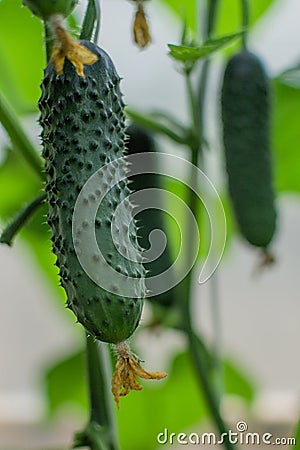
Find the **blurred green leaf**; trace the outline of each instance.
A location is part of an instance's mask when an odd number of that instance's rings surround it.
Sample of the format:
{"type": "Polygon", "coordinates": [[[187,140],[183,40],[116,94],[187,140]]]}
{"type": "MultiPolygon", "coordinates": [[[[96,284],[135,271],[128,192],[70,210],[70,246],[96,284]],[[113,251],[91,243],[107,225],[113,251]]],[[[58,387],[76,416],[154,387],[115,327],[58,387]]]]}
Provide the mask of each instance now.
{"type": "Polygon", "coordinates": [[[196,1],[192,0],[185,0],[184,2],[181,0],[161,0],[161,2],[168,6],[178,17],[182,19],[191,30],[196,31],[197,17],[197,12],[196,1]]]}
{"type": "Polygon", "coordinates": [[[300,421],[299,419],[297,425],[296,423],[295,437],[296,443],[296,447],[293,443],[290,447],[290,450],[297,449],[295,450],[299,450],[300,442],[300,421]]]}
{"type": "MultiPolygon", "coordinates": [[[[216,32],[219,33],[228,33],[240,28],[242,23],[241,1],[233,0],[228,0],[224,1],[220,1],[218,10],[216,32]]],[[[253,0],[248,2],[249,4],[250,27],[264,14],[272,3],[274,3],[274,0],[253,0]]]]}
{"type": "Polygon", "coordinates": [[[0,167],[0,190],[1,194],[0,199],[0,217],[5,220],[6,220],[16,213],[23,204],[31,200],[41,192],[42,184],[27,165],[25,161],[21,160],[13,151],[8,150],[6,158],[0,167]]]}
{"type": "MultiPolygon", "coordinates": [[[[21,159],[12,151],[8,150],[6,156],[0,168],[0,217],[3,223],[7,223],[21,208],[25,204],[41,193],[42,189],[42,184],[35,176],[25,162],[21,159]]],[[[65,299],[65,291],[59,286],[58,269],[54,264],[56,259],[51,250],[50,231],[49,227],[46,223],[47,205],[45,204],[36,212],[21,231],[19,238],[24,240],[29,247],[37,263],[37,270],[41,271],[46,281],[49,281],[49,287],[53,289],[55,298],[59,299],[60,305],[65,299]]],[[[63,310],[66,316],[74,322],[73,315],[63,310]]]]}
{"type": "Polygon", "coordinates": [[[193,63],[200,59],[206,58],[210,55],[226,45],[230,44],[233,40],[241,36],[245,32],[243,31],[228,34],[217,38],[211,39],[206,40],[201,46],[193,47],[178,45],[168,44],[170,51],[169,55],[176,60],[184,62],[193,63]]]}
{"type": "MultiPolygon", "coordinates": [[[[216,32],[219,34],[229,33],[241,27],[242,20],[241,19],[241,2],[236,0],[226,0],[226,2],[220,1],[218,10],[216,32]]],[[[160,1],[168,6],[178,18],[185,21],[187,25],[192,31],[196,32],[196,24],[198,11],[197,10],[197,2],[193,0],[187,0],[183,2],[182,0],[162,0],[160,1]]],[[[249,2],[250,12],[250,26],[252,26],[267,10],[274,0],[258,0],[249,2]]],[[[199,20],[203,20],[201,16],[199,20]]]]}
{"type": "Polygon", "coordinates": [[[41,21],[32,15],[28,8],[21,7],[21,0],[2,0],[0,3],[0,63],[1,67],[0,76],[0,89],[4,91],[8,100],[19,113],[35,111],[40,92],[39,86],[43,75],[42,71],[45,61],[43,43],[43,29],[41,21]]]}
{"type": "MultiPolygon", "coordinates": [[[[165,381],[157,383],[143,382],[143,392],[131,392],[126,398],[122,399],[121,408],[117,413],[119,425],[122,450],[152,450],[157,445],[156,436],[166,428],[175,432],[181,431],[200,422],[207,417],[207,409],[194,374],[188,353],[180,353],[175,356],[168,372],[168,377],[165,381]]],[[[46,391],[48,396],[49,410],[52,415],[66,404],[75,404],[80,407],[86,409],[86,404],[84,356],[82,351],[61,361],[50,369],[45,377],[46,383],[46,391]]],[[[226,392],[240,396],[250,402],[253,398],[253,389],[247,377],[240,373],[239,369],[230,362],[225,362],[226,392]]]]}
{"type": "Polygon", "coordinates": [[[300,66],[298,63],[298,65],[292,68],[288,69],[278,76],[277,81],[293,88],[300,89],[300,66]]]}
{"type": "Polygon", "coordinates": [[[78,406],[84,409],[87,409],[87,396],[85,378],[85,356],[83,351],[82,351],[74,355],[68,356],[55,365],[46,373],[45,380],[45,385],[48,402],[48,411],[50,416],[59,410],[63,406],[78,406]]]}
{"type": "Polygon", "coordinates": [[[156,436],[166,428],[175,432],[181,431],[190,426],[199,423],[203,418],[207,417],[207,411],[202,396],[199,392],[198,384],[195,378],[189,356],[185,352],[175,356],[166,381],[153,384],[145,383],[142,392],[133,392],[122,402],[120,410],[118,413],[121,443],[124,450],[151,450],[156,447],[157,443],[156,436]]]}
{"type": "Polygon", "coordinates": [[[300,179],[299,175],[300,159],[299,145],[300,139],[299,114],[300,96],[300,90],[283,84],[278,81],[274,81],[276,103],[275,104],[274,124],[273,128],[274,132],[275,162],[276,186],[279,191],[289,191],[300,192],[300,179]]]}
{"type": "Polygon", "coordinates": [[[242,372],[240,368],[231,361],[227,359],[224,364],[225,380],[225,389],[227,394],[233,394],[239,396],[244,399],[247,403],[251,403],[254,398],[254,390],[253,383],[249,379],[247,375],[242,372]]]}
{"type": "Polygon", "coordinates": [[[43,278],[45,285],[53,295],[52,296],[58,303],[62,313],[64,316],[66,321],[70,321],[79,332],[80,326],[75,327],[75,321],[73,313],[63,307],[66,300],[66,294],[64,290],[60,285],[57,266],[55,265],[56,257],[52,251],[52,244],[50,238],[51,235],[49,227],[46,223],[47,204],[45,206],[39,209],[20,234],[20,238],[24,240],[25,244],[29,247],[36,264],[36,269],[39,276],[43,278]]]}

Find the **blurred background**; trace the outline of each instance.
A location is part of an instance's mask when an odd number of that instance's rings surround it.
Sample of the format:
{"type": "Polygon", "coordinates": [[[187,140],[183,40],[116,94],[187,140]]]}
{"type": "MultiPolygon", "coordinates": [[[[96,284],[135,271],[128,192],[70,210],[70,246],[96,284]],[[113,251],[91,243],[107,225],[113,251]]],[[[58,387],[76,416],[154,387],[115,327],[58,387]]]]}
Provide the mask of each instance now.
{"type": "MultiPolygon", "coordinates": [[[[272,248],[277,263],[257,275],[257,252],[242,242],[236,232],[227,206],[229,233],[226,251],[212,282],[199,286],[195,276],[193,293],[195,322],[209,343],[219,342],[227,362],[225,368],[227,394],[222,408],[229,421],[245,420],[267,430],[276,425],[290,436],[296,424],[299,412],[300,374],[299,350],[300,330],[299,324],[300,184],[300,68],[300,29],[299,25],[300,5],[297,0],[249,0],[254,21],[250,36],[250,48],[264,60],[273,81],[274,101],[273,133],[276,181],[278,192],[279,226],[272,248]],[[217,337],[211,304],[217,290],[220,305],[219,318],[221,324],[217,337]],[[285,70],[295,68],[289,76],[281,76],[285,70]]],[[[47,238],[47,225],[40,226],[40,220],[47,220],[39,213],[16,241],[12,249],[5,246],[0,247],[1,283],[0,347],[1,362],[0,379],[0,449],[66,448],[70,444],[73,429],[82,425],[86,418],[83,358],[83,332],[70,313],[63,308],[64,295],[58,285],[47,238]]],[[[111,56],[123,80],[122,87],[127,105],[143,110],[163,109],[175,115],[185,123],[187,119],[187,107],[183,80],[173,61],[167,57],[167,43],[179,43],[181,24],[174,10],[180,2],[149,1],[146,5],[154,42],[144,52],[133,46],[131,32],[134,5],[126,0],[102,0],[102,23],[99,43],[111,56]]],[[[143,398],[137,399],[134,392],[123,403],[119,413],[121,438],[125,449],[156,449],[156,434],[168,426],[171,431],[197,430],[208,421],[205,406],[194,399],[198,392],[185,352],[185,342],[182,336],[174,331],[143,331],[135,337],[135,346],[149,367],[169,371],[168,386],[145,387],[143,398]]],[[[41,23],[17,0],[0,0],[0,89],[15,108],[32,140],[39,146],[36,104],[44,65],[41,23]]],[[[11,143],[0,127],[0,213],[3,224],[26,201],[30,200],[40,189],[39,180],[10,150],[11,143]]],[[[235,50],[231,48],[214,58],[210,78],[207,113],[207,132],[212,148],[207,155],[207,171],[221,194],[225,187],[218,106],[219,87],[225,58],[235,50]]],[[[218,32],[237,31],[240,25],[237,1],[222,2],[218,32]]],[[[157,138],[160,150],[184,156],[183,150],[162,138],[157,138]]],[[[82,0],[75,14],[80,19],[87,3],[82,0]]]]}

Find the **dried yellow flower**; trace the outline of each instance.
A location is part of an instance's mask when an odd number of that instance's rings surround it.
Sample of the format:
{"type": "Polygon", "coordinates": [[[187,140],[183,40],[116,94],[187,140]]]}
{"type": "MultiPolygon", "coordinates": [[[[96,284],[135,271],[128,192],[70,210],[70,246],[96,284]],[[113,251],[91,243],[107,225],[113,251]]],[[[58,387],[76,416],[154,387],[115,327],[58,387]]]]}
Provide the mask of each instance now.
{"type": "Polygon", "coordinates": [[[60,23],[55,25],[55,32],[57,41],[52,50],[51,56],[51,60],[53,64],[58,75],[62,75],[65,59],[66,57],[74,66],[78,75],[84,78],[84,64],[90,65],[96,62],[99,58],[95,54],[80,44],[80,43],[73,39],[71,35],[64,28],[60,23]]]}
{"type": "Polygon", "coordinates": [[[142,2],[140,1],[139,0],[138,4],[133,27],[134,39],[135,43],[140,47],[143,48],[147,46],[151,41],[151,37],[148,24],[147,21],[142,2]]]}
{"type": "Polygon", "coordinates": [[[164,378],[168,375],[164,372],[149,372],[142,368],[139,360],[136,355],[132,354],[128,346],[125,342],[116,345],[116,351],[118,356],[118,360],[116,364],[116,369],[112,379],[112,391],[117,406],[119,409],[119,400],[121,396],[125,396],[132,390],[141,390],[142,386],[137,382],[136,377],[139,377],[143,379],[154,380],[159,380],[164,378]]]}

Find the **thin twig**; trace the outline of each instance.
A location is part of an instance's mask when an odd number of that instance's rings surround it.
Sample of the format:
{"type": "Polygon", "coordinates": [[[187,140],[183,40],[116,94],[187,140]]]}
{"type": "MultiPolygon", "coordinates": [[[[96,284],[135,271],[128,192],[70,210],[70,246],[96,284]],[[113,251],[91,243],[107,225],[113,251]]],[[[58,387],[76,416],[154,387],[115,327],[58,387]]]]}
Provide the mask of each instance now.
{"type": "Polygon", "coordinates": [[[89,446],[91,450],[118,450],[119,448],[116,424],[112,401],[111,388],[111,361],[107,344],[96,342],[93,337],[86,335],[86,348],[87,370],[90,404],[90,419],[85,429],[75,435],[74,447],[89,446]]]}
{"type": "Polygon", "coordinates": [[[43,193],[37,197],[23,208],[17,214],[5,228],[2,232],[0,236],[0,243],[6,244],[11,247],[14,238],[20,230],[26,223],[41,204],[45,201],[46,195],[47,194],[43,193]]]}
{"type": "MultiPolygon", "coordinates": [[[[208,405],[212,417],[217,427],[220,434],[224,436],[224,444],[228,450],[233,450],[233,446],[228,438],[227,429],[219,411],[219,401],[210,379],[210,368],[207,363],[207,359],[199,342],[201,343],[193,330],[192,319],[190,307],[192,288],[192,272],[190,272],[184,281],[186,297],[182,303],[182,308],[183,326],[189,342],[189,350],[198,378],[201,387],[208,405]]],[[[209,62],[207,59],[202,66],[200,81],[199,101],[194,93],[189,73],[186,74],[187,91],[191,114],[192,127],[195,135],[201,136],[198,140],[198,145],[190,146],[192,157],[192,164],[198,167],[203,157],[203,150],[204,112],[204,101],[207,87],[209,62]]],[[[218,0],[210,0],[205,31],[204,39],[211,36],[215,21],[218,0]]],[[[190,193],[188,199],[188,205],[192,212],[194,217],[199,217],[198,205],[194,194],[190,193]]],[[[187,251],[187,262],[190,257],[189,253],[190,249],[194,244],[194,240],[191,235],[191,243],[187,251]]],[[[192,229],[189,223],[187,223],[188,229],[192,229]]],[[[194,169],[190,176],[194,176],[194,169]]]]}
{"type": "Polygon", "coordinates": [[[242,35],[242,44],[244,49],[248,48],[247,47],[248,30],[249,24],[249,9],[248,0],[241,0],[242,21],[242,28],[244,29],[244,33],[242,35]]]}
{"type": "Polygon", "coordinates": [[[26,161],[34,171],[36,175],[40,178],[44,179],[43,172],[42,162],[34,146],[29,139],[23,128],[20,123],[19,119],[12,107],[0,91],[0,121],[5,129],[13,144],[15,149],[26,161]]]}

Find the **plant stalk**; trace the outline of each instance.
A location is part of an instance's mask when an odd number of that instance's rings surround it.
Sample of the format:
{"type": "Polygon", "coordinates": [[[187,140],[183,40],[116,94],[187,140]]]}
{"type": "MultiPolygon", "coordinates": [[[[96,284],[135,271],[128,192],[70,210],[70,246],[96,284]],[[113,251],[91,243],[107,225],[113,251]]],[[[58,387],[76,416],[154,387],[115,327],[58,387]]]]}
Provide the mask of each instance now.
{"type": "MultiPolygon", "coordinates": [[[[193,330],[191,311],[190,312],[191,304],[192,272],[190,272],[184,281],[185,285],[185,296],[182,306],[183,326],[189,342],[189,350],[197,375],[211,414],[220,434],[224,436],[224,444],[227,450],[233,450],[233,446],[228,439],[227,429],[221,416],[219,410],[219,402],[210,379],[210,369],[207,363],[207,359],[199,344],[199,339],[195,334],[193,330]]],[[[201,137],[190,147],[192,164],[199,167],[199,163],[203,157],[203,147],[204,113],[204,105],[207,86],[209,67],[209,60],[206,60],[202,67],[200,82],[200,100],[194,94],[189,73],[186,73],[187,92],[190,106],[193,135],[201,137]]],[[[205,39],[211,36],[215,22],[218,0],[210,0],[207,16],[207,20],[205,30],[205,39]]],[[[194,217],[198,217],[198,203],[194,194],[189,191],[188,204],[192,212],[194,217]]],[[[188,252],[195,243],[193,237],[191,237],[188,252]]],[[[190,176],[194,177],[195,171],[192,170],[190,176]]],[[[190,252],[187,255],[187,262],[190,257],[190,252]]],[[[191,229],[189,221],[186,226],[191,229]]]]}
{"type": "Polygon", "coordinates": [[[140,126],[168,137],[172,140],[180,144],[187,145],[188,140],[186,136],[182,136],[176,132],[175,132],[168,127],[161,123],[156,120],[149,114],[143,114],[130,109],[126,108],[126,113],[130,119],[132,119],[136,124],[140,125],[140,126]]]}
{"type": "Polygon", "coordinates": [[[87,370],[90,404],[90,419],[85,429],[75,435],[74,446],[76,448],[84,446],[88,446],[92,450],[118,450],[119,448],[117,433],[110,386],[111,384],[111,362],[108,348],[106,344],[95,341],[93,337],[86,335],[86,350],[87,370]]]}
{"type": "Polygon", "coordinates": [[[242,44],[244,49],[246,50],[247,48],[248,31],[249,23],[249,9],[248,0],[241,0],[242,21],[242,28],[244,29],[244,33],[242,35],[242,44]]]}
{"type": "Polygon", "coordinates": [[[40,205],[44,202],[46,198],[46,194],[42,193],[36,198],[18,212],[17,214],[5,228],[2,232],[0,236],[0,243],[6,244],[9,246],[11,246],[14,238],[19,231],[23,227],[40,205]]]}
{"type": "Polygon", "coordinates": [[[80,39],[91,41],[92,37],[95,26],[96,21],[96,27],[93,40],[95,43],[97,42],[100,29],[101,11],[100,4],[99,0],[89,0],[84,19],[80,36],[80,39]]]}
{"type": "Polygon", "coordinates": [[[50,59],[51,55],[51,51],[53,44],[54,40],[51,32],[47,23],[48,22],[44,22],[44,27],[45,43],[46,59],[47,63],[50,59]]]}
{"type": "Polygon", "coordinates": [[[227,428],[223,420],[219,411],[218,400],[216,395],[213,389],[212,389],[210,380],[208,374],[207,366],[205,363],[205,354],[202,352],[198,342],[197,336],[196,336],[191,329],[187,334],[189,342],[189,347],[190,355],[194,365],[196,372],[201,383],[201,387],[205,396],[206,401],[215,423],[218,429],[220,436],[223,436],[224,440],[224,445],[227,450],[234,450],[234,445],[230,442],[227,428]]]}
{"type": "Polygon", "coordinates": [[[10,138],[13,145],[16,151],[23,157],[39,178],[44,179],[43,173],[43,169],[41,160],[34,146],[29,139],[22,126],[17,115],[11,106],[0,91],[0,121],[7,133],[10,138]]]}

